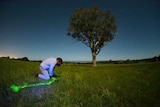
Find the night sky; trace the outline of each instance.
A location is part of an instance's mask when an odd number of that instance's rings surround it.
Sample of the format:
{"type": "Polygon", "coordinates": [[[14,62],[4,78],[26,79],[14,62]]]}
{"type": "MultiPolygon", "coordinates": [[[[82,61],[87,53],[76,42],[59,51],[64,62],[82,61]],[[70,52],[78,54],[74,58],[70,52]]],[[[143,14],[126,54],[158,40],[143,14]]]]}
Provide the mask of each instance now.
{"type": "Polygon", "coordinates": [[[0,56],[9,56],[15,58],[23,57],[27,57],[31,60],[42,60],[49,57],[62,57],[66,61],[90,61],[92,60],[90,48],[74,39],[66,35],[69,24],[70,17],[76,8],[88,8],[95,4],[98,5],[100,10],[104,11],[109,9],[116,18],[117,32],[118,32],[113,41],[108,43],[105,47],[103,47],[97,57],[97,60],[116,60],[137,59],[148,58],[160,55],[160,0],[0,0],[0,56]]]}

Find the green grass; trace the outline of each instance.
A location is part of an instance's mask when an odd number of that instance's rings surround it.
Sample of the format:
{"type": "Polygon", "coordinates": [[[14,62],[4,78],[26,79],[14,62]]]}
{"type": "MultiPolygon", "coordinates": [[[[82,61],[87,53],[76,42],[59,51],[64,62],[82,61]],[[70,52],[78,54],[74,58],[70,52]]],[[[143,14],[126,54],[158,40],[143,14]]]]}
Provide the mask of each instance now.
{"type": "Polygon", "coordinates": [[[126,64],[102,64],[97,66],[99,67],[94,68],[90,65],[63,65],[55,69],[55,72],[61,75],[61,80],[48,86],[41,86],[23,89],[18,93],[14,93],[10,91],[9,86],[12,84],[20,85],[26,83],[34,83],[43,81],[34,76],[34,72],[39,70],[39,64],[41,63],[35,62],[28,62],[12,60],[4,59],[0,59],[0,69],[1,67],[0,74],[1,72],[0,79],[0,103],[11,106],[24,107],[29,107],[27,106],[36,107],[45,107],[43,106],[50,107],[152,107],[156,107],[160,106],[160,91],[159,93],[160,87],[160,62],[154,63],[148,63],[126,64]]]}

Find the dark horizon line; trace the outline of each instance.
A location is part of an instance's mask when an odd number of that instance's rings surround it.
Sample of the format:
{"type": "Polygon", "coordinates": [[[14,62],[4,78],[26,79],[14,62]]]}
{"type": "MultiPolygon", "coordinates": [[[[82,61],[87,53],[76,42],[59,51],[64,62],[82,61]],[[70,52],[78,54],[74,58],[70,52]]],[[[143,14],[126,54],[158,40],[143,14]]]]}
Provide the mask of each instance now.
{"type": "MultiPolygon", "coordinates": [[[[108,61],[106,62],[111,61],[128,61],[126,60],[131,61],[136,61],[149,59],[160,58],[160,54],[159,56],[154,56],[149,58],[145,58],[133,59],[128,59],[130,58],[126,59],[119,59],[115,60],[117,59],[113,60],[112,59],[106,60],[96,60],[96,62],[103,62],[108,61]]],[[[30,61],[43,61],[41,60],[31,60],[27,58],[29,57],[24,56],[26,57],[18,58],[11,58],[8,56],[1,56],[0,58],[6,58],[11,59],[20,60],[24,58],[28,59],[30,61]]],[[[66,62],[74,62],[79,63],[77,62],[84,63],[92,63],[91,59],[90,61],[88,60],[89,61],[85,60],[81,60],[77,61],[76,59],[76,61],[72,60],[67,60],[69,61],[63,61],[66,62]]]]}

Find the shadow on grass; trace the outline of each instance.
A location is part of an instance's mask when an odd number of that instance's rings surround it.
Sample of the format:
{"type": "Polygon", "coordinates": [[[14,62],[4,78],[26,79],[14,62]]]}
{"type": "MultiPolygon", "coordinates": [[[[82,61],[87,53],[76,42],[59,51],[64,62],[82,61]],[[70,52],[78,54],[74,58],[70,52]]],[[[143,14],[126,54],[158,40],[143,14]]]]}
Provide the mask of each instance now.
{"type": "Polygon", "coordinates": [[[46,97],[50,95],[51,92],[53,96],[55,94],[53,94],[54,92],[50,89],[56,86],[56,84],[52,84],[48,86],[38,86],[22,89],[18,92],[15,92],[17,93],[11,91],[11,89],[5,86],[2,87],[1,85],[0,90],[0,104],[1,104],[0,106],[5,107],[26,106],[34,106],[32,105],[39,106],[43,106],[43,102],[44,102],[46,97]]]}
{"type": "Polygon", "coordinates": [[[20,98],[21,98],[21,94],[19,93],[15,93],[11,92],[11,90],[7,87],[4,86],[0,88],[0,103],[2,107],[9,107],[10,106],[11,107],[17,105],[20,98]]]}

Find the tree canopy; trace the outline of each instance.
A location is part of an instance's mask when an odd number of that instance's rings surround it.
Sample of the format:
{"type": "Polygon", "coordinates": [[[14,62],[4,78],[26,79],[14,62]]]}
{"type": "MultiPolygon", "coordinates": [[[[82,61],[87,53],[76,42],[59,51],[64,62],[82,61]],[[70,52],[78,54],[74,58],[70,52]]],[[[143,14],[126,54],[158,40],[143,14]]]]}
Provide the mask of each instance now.
{"type": "Polygon", "coordinates": [[[111,11],[109,10],[104,11],[104,12],[99,10],[98,6],[93,6],[90,8],[80,8],[76,10],[75,11],[72,15],[70,19],[70,23],[68,29],[68,36],[70,36],[77,40],[82,42],[83,43],[87,46],[90,47],[92,53],[93,63],[95,63],[96,57],[96,55],[98,55],[102,47],[106,45],[109,42],[113,40],[114,36],[116,33],[117,28],[115,24],[115,18],[112,14],[111,16],[111,11]]]}

